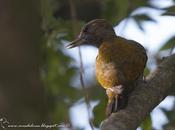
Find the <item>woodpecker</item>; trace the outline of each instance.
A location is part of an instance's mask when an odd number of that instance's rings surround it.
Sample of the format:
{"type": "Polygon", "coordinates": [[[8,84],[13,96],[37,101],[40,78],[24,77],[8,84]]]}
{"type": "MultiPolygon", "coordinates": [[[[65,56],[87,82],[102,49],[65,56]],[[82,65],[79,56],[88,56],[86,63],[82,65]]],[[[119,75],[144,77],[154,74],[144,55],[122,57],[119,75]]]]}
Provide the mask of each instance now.
{"type": "Polygon", "coordinates": [[[108,101],[106,109],[106,115],[109,116],[114,112],[116,112],[121,109],[123,109],[127,106],[128,98],[129,96],[136,86],[135,84],[141,79],[143,80],[143,75],[147,60],[147,56],[145,48],[142,45],[135,41],[126,39],[116,35],[112,25],[103,19],[96,19],[87,23],[82,29],[78,37],[67,46],[69,48],[73,48],[82,45],[90,45],[94,46],[98,48],[98,54],[96,58],[96,77],[98,81],[105,90],[108,97],[108,101]]]}

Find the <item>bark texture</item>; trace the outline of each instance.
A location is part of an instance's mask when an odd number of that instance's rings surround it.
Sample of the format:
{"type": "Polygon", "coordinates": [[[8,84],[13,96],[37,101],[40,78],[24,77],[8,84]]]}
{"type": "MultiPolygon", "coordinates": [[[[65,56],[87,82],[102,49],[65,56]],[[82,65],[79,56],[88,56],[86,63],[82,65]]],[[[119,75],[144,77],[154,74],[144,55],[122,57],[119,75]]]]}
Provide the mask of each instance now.
{"type": "Polygon", "coordinates": [[[144,119],[165,97],[169,95],[170,91],[174,88],[175,88],[175,55],[173,55],[163,59],[162,63],[159,65],[155,72],[153,72],[150,76],[146,81],[147,82],[140,82],[137,87],[132,94],[129,99],[128,105],[125,109],[113,114],[107,119],[104,121],[101,127],[101,130],[136,130],[136,129],[141,123],[144,119]]]}

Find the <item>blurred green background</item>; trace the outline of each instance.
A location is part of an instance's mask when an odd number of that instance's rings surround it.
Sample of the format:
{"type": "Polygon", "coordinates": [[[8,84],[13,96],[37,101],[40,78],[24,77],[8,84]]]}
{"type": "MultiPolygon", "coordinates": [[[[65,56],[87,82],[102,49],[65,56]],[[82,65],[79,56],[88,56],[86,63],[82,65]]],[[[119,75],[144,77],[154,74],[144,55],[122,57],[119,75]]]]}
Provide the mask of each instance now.
{"type": "MultiPolygon", "coordinates": [[[[145,46],[148,52],[149,60],[144,74],[147,75],[156,68],[156,66],[160,63],[163,56],[172,55],[175,44],[175,30],[160,42],[160,44],[155,46],[148,42],[148,32],[156,39],[161,37],[158,32],[152,35],[150,32],[155,31],[154,28],[149,28],[149,31],[146,31],[148,22],[155,26],[160,22],[161,18],[166,18],[168,21],[175,16],[175,0],[87,0],[25,0],[0,0],[0,71],[0,118],[6,118],[10,124],[58,124],[67,123],[71,125],[71,128],[52,128],[55,129],[62,129],[89,130],[88,117],[93,122],[95,129],[98,129],[101,121],[105,119],[105,106],[107,101],[105,92],[95,80],[94,69],[94,64],[96,49],[89,47],[82,48],[84,68],[83,78],[86,88],[83,90],[80,83],[80,62],[78,54],[78,49],[72,51],[65,48],[69,41],[73,40],[77,35],[83,25],[87,22],[93,19],[100,18],[106,19],[114,25],[117,35],[128,38],[128,35],[133,35],[133,37],[141,37],[137,34],[142,32],[142,36],[139,42],[145,46]],[[90,109],[85,102],[85,94],[90,102],[90,109]],[[154,49],[150,49],[153,45],[154,49]],[[87,116],[89,112],[89,117],[87,116]]],[[[166,100],[171,100],[166,102],[158,108],[158,114],[153,112],[145,120],[138,129],[143,130],[161,129],[170,130],[175,130],[175,104],[173,91],[171,97],[166,100]],[[163,124],[156,123],[154,126],[153,124],[155,117],[167,119],[163,124]],[[168,108],[166,103],[169,103],[168,108]],[[155,126],[158,128],[153,128],[155,126]]],[[[167,28],[162,26],[167,33],[170,28],[174,28],[173,23],[170,27],[167,22],[167,28]]],[[[22,128],[25,129],[44,129],[42,128],[22,128]]]]}

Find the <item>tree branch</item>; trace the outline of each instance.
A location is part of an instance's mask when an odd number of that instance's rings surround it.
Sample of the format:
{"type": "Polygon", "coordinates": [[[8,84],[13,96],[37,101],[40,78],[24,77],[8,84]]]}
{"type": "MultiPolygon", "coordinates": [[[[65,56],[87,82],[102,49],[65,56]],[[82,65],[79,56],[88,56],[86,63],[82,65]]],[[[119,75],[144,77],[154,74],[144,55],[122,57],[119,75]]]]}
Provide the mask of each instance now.
{"type": "Polygon", "coordinates": [[[104,121],[101,127],[101,130],[135,130],[141,123],[148,114],[167,96],[168,96],[170,90],[174,87],[175,87],[175,55],[173,55],[163,59],[162,63],[158,66],[157,70],[149,77],[145,83],[141,82],[138,85],[131,95],[128,102],[128,106],[125,109],[113,114],[107,119],[104,121]]]}

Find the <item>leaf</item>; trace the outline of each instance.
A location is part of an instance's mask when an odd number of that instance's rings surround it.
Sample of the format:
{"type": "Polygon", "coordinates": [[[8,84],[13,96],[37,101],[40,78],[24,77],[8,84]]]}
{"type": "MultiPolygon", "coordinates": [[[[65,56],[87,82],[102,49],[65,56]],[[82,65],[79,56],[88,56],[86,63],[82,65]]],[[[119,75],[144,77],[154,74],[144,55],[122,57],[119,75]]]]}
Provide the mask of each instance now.
{"type": "Polygon", "coordinates": [[[152,124],[151,115],[147,116],[146,118],[141,125],[142,130],[152,130],[152,124]]]}
{"type": "Polygon", "coordinates": [[[135,21],[137,25],[140,30],[144,31],[144,29],[142,23],[145,22],[152,22],[156,23],[157,21],[147,14],[137,14],[130,17],[135,21]]]}
{"type": "Polygon", "coordinates": [[[130,4],[132,7],[132,11],[140,7],[151,7],[149,8],[153,7],[149,4],[148,0],[132,0],[131,2],[130,0],[130,4]]]}
{"type": "Polygon", "coordinates": [[[150,74],[150,70],[147,66],[144,71],[144,75],[147,76],[150,74]]]}
{"type": "Polygon", "coordinates": [[[174,130],[175,128],[175,102],[174,100],[173,107],[171,110],[166,110],[165,108],[161,108],[161,109],[164,113],[168,119],[168,121],[164,126],[163,124],[163,129],[166,130],[174,130]]]}
{"type": "Polygon", "coordinates": [[[130,6],[127,4],[129,4],[128,0],[105,0],[104,5],[105,5],[104,8],[103,16],[104,18],[109,20],[110,22],[114,24],[114,23],[116,24],[117,22],[117,24],[127,16],[128,16],[128,8],[126,7],[130,6]]]}
{"type": "Polygon", "coordinates": [[[145,30],[143,27],[142,22],[140,21],[135,21],[139,29],[144,32],[145,30]]]}
{"type": "Polygon", "coordinates": [[[175,16],[175,12],[166,12],[161,15],[163,16],[165,15],[168,16],[166,15],[171,16],[175,16]]]}
{"type": "Polygon", "coordinates": [[[160,15],[164,16],[167,15],[171,16],[175,16],[175,6],[171,6],[167,8],[165,8],[163,9],[167,11],[163,13],[160,15]]]}
{"type": "Polygon", "coordinates": [[[163,108],[160,109],[165,113],[165,114],[170,122],[173,121],[175,121],[175,109],[169,110],[167,110],[163,108]]]}
{"type": "Polygon", "coordinates": [[[147,14],[137,14],[132,16],[134,20],[143,22],[144,21],[156,22],[154,23],[158,22],[157,21],[147,14]]]}
{"type": "Polygon", "coordinates": [[[161,51],[173,48],[174,46],[175,48],[175,36],[173,37],[164,44],[159,50],[160,51],[161,51]]]}
{"type": "Polygon", "coordinates": [[[100,127],[100,125],[105,118],[106,117],[105,112],[106,103],[108,103],[104,100],[101,100],[99,104],[93,109],[94,117],[93,123],[96,127],[100,127]]]}
{"type": "Polygon", "coordinates": [[[126,0],[104,0],[106,1],[102,4],[106,5],[104,7],[103,17],[106,19],[107,19],[113,23],[117,24],[118,23],[126,18],[128,18],[133,11],[140,7],[147,7],[152,8],[152,7],[147,0],[134,0],[130,1],[126,0]]]}

